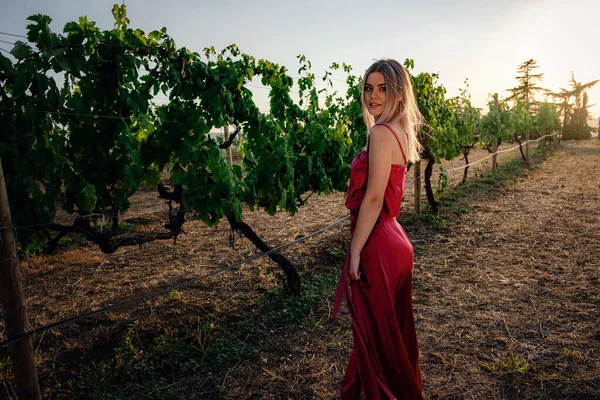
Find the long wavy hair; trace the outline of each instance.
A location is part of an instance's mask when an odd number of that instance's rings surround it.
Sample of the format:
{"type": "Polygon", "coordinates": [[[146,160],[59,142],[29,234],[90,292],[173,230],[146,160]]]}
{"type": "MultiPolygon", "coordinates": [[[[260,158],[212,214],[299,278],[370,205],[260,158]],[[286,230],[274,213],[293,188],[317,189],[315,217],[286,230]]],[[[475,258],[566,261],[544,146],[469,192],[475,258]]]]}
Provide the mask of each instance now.
{"type": "Polygon", "coordinates": [[[397,61],[393,59],[381,59],[372,64],[366,71],[363,78],[361,92],[361,98],[363,118],[367,127],[367,134],[376,123],[387,123],[400,122],[407,138],[407,149],[405,149],[407,160],[409,162],[415,162],[419,160],[422,147],[418,140],[418,135],[423,123],[424,119],[419,110],[408,71],[397,61]],[[379,72],[383,75],[386,86],[386,104],[383,113],[376,122],[373,116],[368,112],[367,103],[365,100],[365,87],[368,75],[374,72],[379,72]]]}

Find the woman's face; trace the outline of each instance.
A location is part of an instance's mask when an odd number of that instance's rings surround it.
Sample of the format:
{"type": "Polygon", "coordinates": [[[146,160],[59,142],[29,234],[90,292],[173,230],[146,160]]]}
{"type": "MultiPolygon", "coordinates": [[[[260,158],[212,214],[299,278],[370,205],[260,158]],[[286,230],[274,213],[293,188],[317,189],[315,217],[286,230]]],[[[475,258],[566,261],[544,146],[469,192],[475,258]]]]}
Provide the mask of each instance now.
{"type": "Polygon", "coordinates": [[[367,77],[364,90],[364,101],[370,114],[374,117],[376,122],[382,114],[385,108],[387,98],[386,91],[386,85],[383,74],[379,72],[372,72],[367,77]]]}

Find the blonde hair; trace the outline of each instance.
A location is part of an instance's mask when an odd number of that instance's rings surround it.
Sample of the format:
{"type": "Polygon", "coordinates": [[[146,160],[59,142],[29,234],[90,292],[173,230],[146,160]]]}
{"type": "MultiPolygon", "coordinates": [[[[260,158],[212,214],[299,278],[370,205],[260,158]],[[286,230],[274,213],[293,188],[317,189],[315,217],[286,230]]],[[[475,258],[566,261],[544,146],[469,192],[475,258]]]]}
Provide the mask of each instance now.
{"type": "Polygon", "coordinates": [[[418,140],[418,134],[423,124],[423,117],[420,112],[418,106],[414,93],[410,76],[407,71],[398,61],[391,59],[381,59],[372,64],[366,71],[363,78],[361,92],[361,99],[363,118],[367,127],[367,134],[376,123],[387,123],[400,122],[407,136],[407,149],[404,148],[408,162],[415,162],[419,160],[422,147],[418,140]],[[369,113],[365,99],[365,87],[368,76],[374,72],[379,72],[383,75],[386,86],[386,92],[387,98],[385,107],[383,113],[376,122],[373,116],[369,113]]]}

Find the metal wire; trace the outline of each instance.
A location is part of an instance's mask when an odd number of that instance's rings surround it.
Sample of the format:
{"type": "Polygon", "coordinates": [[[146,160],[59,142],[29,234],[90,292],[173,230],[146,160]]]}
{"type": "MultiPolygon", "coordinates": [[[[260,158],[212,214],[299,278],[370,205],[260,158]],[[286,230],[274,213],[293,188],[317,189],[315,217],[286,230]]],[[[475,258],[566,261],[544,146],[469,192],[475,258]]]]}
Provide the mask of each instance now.
{"type": "Polygon", "coordinates": [[[5,35],[16,37],[24,38],[27,39],[27,36],[21,35],[10,33],[4,32],[0,32],[0,34],[5,35]]]}

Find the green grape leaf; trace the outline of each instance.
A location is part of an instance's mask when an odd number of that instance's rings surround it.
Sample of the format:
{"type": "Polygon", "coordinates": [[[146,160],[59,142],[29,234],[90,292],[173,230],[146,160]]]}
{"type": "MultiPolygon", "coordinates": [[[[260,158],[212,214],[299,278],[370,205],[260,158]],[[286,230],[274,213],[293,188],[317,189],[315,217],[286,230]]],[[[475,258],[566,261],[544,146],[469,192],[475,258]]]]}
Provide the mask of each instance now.
{"type": "Polygon", "coordinates": [[[88,212],[92,212],[95,209],[97,200],[96,192],[96,188],[91,184],[87,184],[76,196],[75,200],[77,205],[80,209],[88,212]]]}
{"type": "Polygon", "coordinates": [[[20,41],[16,41],[14,46],[10,53],[12,55],[19,60],[24,58],[31,54],[31,48],[24,42],[20,41]]]}
{"type": "Polygon", "coordinates": [[[12,69],[13,68],[12,63],[9,58],[6,57],[0,53],[0,70],[5,73],[8,74],[12,69]]]}
{"type": "Polygon", "coordinates": [[[179,166],[172,169],[170,179],[173,184],[178,184],[182,183],[185,176],[185,170],[181,167],[179,166]]]}

